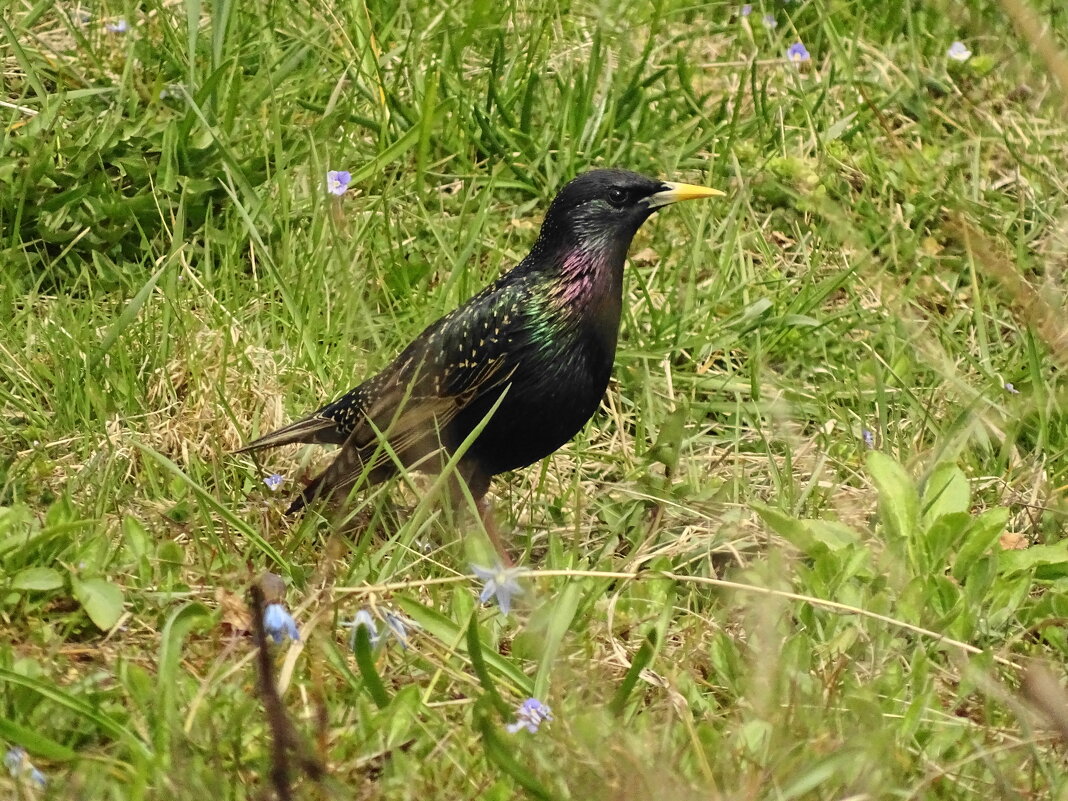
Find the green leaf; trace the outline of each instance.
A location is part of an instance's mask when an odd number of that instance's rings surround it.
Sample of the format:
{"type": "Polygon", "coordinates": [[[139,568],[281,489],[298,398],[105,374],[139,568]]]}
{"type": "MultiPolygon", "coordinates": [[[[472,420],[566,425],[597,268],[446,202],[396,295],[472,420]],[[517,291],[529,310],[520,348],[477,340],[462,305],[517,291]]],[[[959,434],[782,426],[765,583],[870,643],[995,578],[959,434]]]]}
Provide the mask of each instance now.
{"type": "Polygon", "coordinates": [[[922,553],[923,561],[914,565],[917,573],[943,572],[952,560],[951,555],[959,550],[967,538],[968,532],[974,524],[975,520],[970,514],[959,512],[940,515],[928,525],[923,536],[912,551],[912,555],[918,558],[922,553]]]}
{"type": "Polygon", "coordinates": [[[0,740],[20,745],[27,750],[30,754],[54,761],[73,761],[79,756],[76,752],[49,738],[36,729],[30,729],[4,717],[0,717],[0,740]]]}
{"type": "Polygon", "coordinates": [[[182,675],[180,671],[183,644],[190,632],[210,621],[212,614],[203,604],[190,602],[173,611],[167,619],[162,630],[158,662],[158,675],[159,689],[156,706],[162,718],[167,720],[168,724],[155,727],[155,746],[158,752],[167,753],[170,746],[170,738],[177,730],[177,722],[182,702],[177,698],[177,691],[182,675]]]}
{"type": "Polygon", "coordinates": [[[478,630],[477,609],[471,616],[467,630],[467,647],[473,670],[481,683],[489,699],[502,715],[510,714],[511,709],[498,692],[488,669],[478,630]]]}
{"type": "Polygon", "coordinates": [[[371,641],[371,634],[367,626],[359,625],[354,628],[355,646],[353,650],[357,665],[364,680],[364,684],[373,701],[380,709],[384,709],[390,705],[391,698],[376,668],[374,658],[374,651],[371,641]]]}
{"type": "Polygon", "coordinates": [[[549,680],[564,638],[571,629],[582,594],[582,585],[576,581],[564,586],[563,591],[549,604],[547,610],[548,618],[545,622],[545,628],[538,668],[535,678],[533,695],[540,698],[547,694],[549,680]]]}
{"type": "Polygon", "coordinates": [[[828,550],[837,551],[860,541],[860,534],[839,521],[795,518],[779,510],[752,502],[751,506],[769,527],[808,556],[815,556],[828,550]]]}
{"type": "Polygon", "coordinates": [[[891,537],[899,542],[908,543],[915,539],[919,518],[919,502],[917,492],[913,482],[908,474],[898,463],[879,451],[870,451],[866,461],[868,471],[879,493],[880,519],[886,527],[891,537]]]}
{"type": "Polygon", "coordinates": [[[1009,508],[997,507],[988,510],[977,517],[969,528],[955,558],[952,571],[953,577],[959,581],[965,580],[979,559],[991,550],[1004,530],[1009,518],[1009,508]]]}
{"type": "Polygon", "coordinates": [[[103,631],[108,631],[116,624],[123,611],[124,595],[120,587],[104,579],[98,578],[82,580],[72,577],[72,589],[74,595],[94,624],[103,631]]]}
{"type": "Polygon", "coordinates": [[[41,567],[32,567],[21,570],[12,577],[10,587],[15,590],[30,591],[50,591],[62,588],[65,583],[63,574],[53,568],[41,567]]]}
{"type": "Polygon", "coordinates": [[[517,748],[513,740],[506,741],[501,738],[500,731],[491,718],[487,703],[475,705],[474,716],[475,726],[480,733],[484,752],[488,762],[516,781],[528,793],[539,800],[548,801],[554,797],[525,766],[516,759],[517,748]]]}
{"type": "Polygon", "coordinates": [[[115,320],[103,338],[96,352],[91,358],[89,367],[92,371],[107,354],[126,328],[130,326],[153,291],[159,279],[170,263],[169,259],[151,275],[115,320]]]}
{"type": "Polygon", "coordinates": [[[999,555],[999,570],[1003,573],[1034,570],[1035,578],[1042,580],[1053,580],[1068,577],[1068,540],[1062,540],[1054,545],[1036,545],[1023,550],[1012,550],[1002,551],[999,555]]]}
{"type": "MultiPolygon", "coordinates": [[[[426,632],[451,648],[465,639],[464,634],[457,623],[444,615],[404,596],[397,596],[394,600],[404,613],[411,618],[426,632]]],[[[488,668],[509,681],[522,693],[529,696],[533,694],[531,679],[511,662],[495,652],[482,649],[481,654],[488,668]]]]}
{"type": "Polygon", "coordinates": [[[970,488],[966,476],[956,465],[948,462],[937,466],[925,483],[923,494],[923,510],[925,526],[928,526],[944,514],[965,513],[970,512],[970,488]]]}
{"type": "Polygon", "coordinates": [[[652,629],[649,633],[632,660],[631,666],[624,677],[623,681],[611,700],[608,707],[609,711],[616,716],[622,715],[630,696],[634,689],[642,671],[650,664],[657,650],[658,637],[656,629],[652,629]]]}
{"type": "Polygon", "coordinates": [[[151,756],[152,752],[148,745],[139,739],[126,724],[108,715],[100,709],[98,704],[87,701],[58,687],[50,680],[42,680],[22,675],[12,670],[0,666],[0,685],[19,686],[24,687],[68,710],[72,713],[84,719],[117,741],[122,743],[132,752],[144,757],[151,756]]]}
{"type": "Polygon", "coordinates": [[[139,560],[149,555],[152,545],[152,537],[138,519],[130,515],[126,515],[123,519],[122,524],[124,543],[131,557],[135,560],[139,560]]]}

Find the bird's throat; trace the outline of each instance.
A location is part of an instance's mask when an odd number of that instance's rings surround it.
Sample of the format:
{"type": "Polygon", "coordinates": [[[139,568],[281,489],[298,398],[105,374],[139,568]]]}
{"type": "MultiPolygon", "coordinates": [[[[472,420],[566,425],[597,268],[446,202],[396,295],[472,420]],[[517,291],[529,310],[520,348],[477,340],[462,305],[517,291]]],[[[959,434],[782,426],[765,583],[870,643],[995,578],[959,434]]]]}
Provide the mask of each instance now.
{"type": "Polygon", "coordinates": [[[585,317],[614,308],[618,317],[622,294],[622,282],[626,251],[608,246],[574,249],[563,255],[555,281],[556,285],[550,292],[556,306],[562,313],[585,317]],[[606,304],[610,308],[602,309],[606,304]]]}

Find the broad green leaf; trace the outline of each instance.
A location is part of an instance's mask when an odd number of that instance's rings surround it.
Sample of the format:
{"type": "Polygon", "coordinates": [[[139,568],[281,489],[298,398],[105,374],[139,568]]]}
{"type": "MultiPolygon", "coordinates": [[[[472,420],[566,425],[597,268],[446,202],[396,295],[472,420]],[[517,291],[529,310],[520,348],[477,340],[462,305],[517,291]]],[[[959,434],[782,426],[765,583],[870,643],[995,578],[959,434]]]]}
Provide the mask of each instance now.
{"type": "Polygon", "coordinates": [[[930,524],[912,552],[914,556],[922,553],[925,558],[922,562],[913,566],[919,573],[942,572],[952,561],[952,554],[957,553],[967,539],[967,535],[976,520],[970,514],[958,512],[941,515],[930,524]]]}
{"type": "Polygon", "coordinates": [[[542,698],[547,692],[552,669],[556,662],[556,657],[564,638],[570,630],[582,595],[582,587],[580,582],[571,582],[550,603],[549,619],[545,623],[544,642],[537,673],[535,677],[533,696],[542,698]]]}
{"type": "Polygon", "coordinates": [[[94,624],[103,631],[108,631],[117,623],[123,611],[124,595],[120,587],[102,578],[95,578],[83,580],[72,578],[72,589],[74,595],[94,624]]]}
{"type": "Polygon", "coordinates": [[[860,541],[860,535],[850,527],[837,521],[795,518],[776,509],[751,502],[751,507],[755,510],[764,522],[778,534],[809,556],[814,556],[827,550],[836,551],[860,541]]]}
{"type": "Polygon", "coordinates": [[[145,557],[151,552],[152,544],[152,537],[138,519],[130,515],[125,515],[122,522],[122,527],[125,545],[131,557],[135,560],[139,560],[145,557]]]}
{"type": "Polygon", "coordinates": [[[965,513],[970,512],[970,489],[966,476],[956,465],[948,462],[937,466],[926,482],[923,491],[923,503],[924,523],[928,526],[944,514],[965,513]]]}
{"type": "Polygon", "coordinates": [[[21,570],[13,576],[10,585],[12,589],[26,591],[50,591],[62,588],[65,583],[63,574],[53,568],[41,567],[32,567],[21,570]]]}
{"type": "Polygon", "coordinates": [[[169,615],[161,632],[158,669],[159,693],[156,704],[161,717],[168,720],[168,725],[156,727],[156,749],[165,753],[170,746],[169,738],[176,727],[181,701],[176,693],[181,677],[180,669],[184,641],[192,630],[209,622],[212,616],[208,609],[200,603],[191,602],[183,605],[169,615]]]}
{"type": "Polygon", "coordinates": [[[1036,578],[1042,580],[1052,580],[1068,577],[1068,540],[1062,540],[1052,545],[1036,545],[1023,550],[1012,550],[1002,551],[999,556],[999,570],[1004,573],[1029,570],[1034,570],[1036,578]]]}
{"type": "Polygon", "coordinates": [[[952,571],[953,577],[959,581],[966,579],[973,567],[979,559],[993,548],[1004,530],[1009,518],[1009,509],[1002,507],[995,507],[978,516],[968,530],[965,538],[959,547],[952,571]]]}
{"type": "Polygon", "coordinates": [[[899,542],[909,543],[915,537],[919,520],[919,499],[914,483],[904,468],[891,458],[878,451],[870,451],[866,461],[868,471],[879,493],[880,518],[892,538],[899,542]]]}

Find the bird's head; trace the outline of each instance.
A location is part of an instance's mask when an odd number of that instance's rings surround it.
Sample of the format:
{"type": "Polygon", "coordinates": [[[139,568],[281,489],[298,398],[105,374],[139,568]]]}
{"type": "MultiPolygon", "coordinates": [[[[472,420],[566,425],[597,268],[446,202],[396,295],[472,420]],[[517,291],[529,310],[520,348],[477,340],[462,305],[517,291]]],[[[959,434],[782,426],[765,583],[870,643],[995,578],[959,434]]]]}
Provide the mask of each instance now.
{"type": "Polygon", "coordinates": [[[722,195],[720,191],[704,187],[662,181],[624,170],[602,169],[585,173],[572,180],[555,197],[545,217],[541,232],[542,245],[556,245],[588,251],[614,251],[624,255],[635,233],[647,218],[658,209],[678,201],[722,195]]]}

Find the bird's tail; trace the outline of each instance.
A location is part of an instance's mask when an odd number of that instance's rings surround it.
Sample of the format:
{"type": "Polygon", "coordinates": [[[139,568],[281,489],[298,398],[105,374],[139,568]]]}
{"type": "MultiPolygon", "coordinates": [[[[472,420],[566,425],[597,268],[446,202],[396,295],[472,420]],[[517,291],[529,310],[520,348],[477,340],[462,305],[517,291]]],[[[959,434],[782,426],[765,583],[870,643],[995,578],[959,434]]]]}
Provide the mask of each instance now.
{"type": "Polygon", "coordinates": [[[338,430],[336,422],[327,418],[312,416],[298,421],[263,436],[247,444],[233,453],[238,454],[294,443],[319,444],[342,444],[345,437],[338,430]]]}

